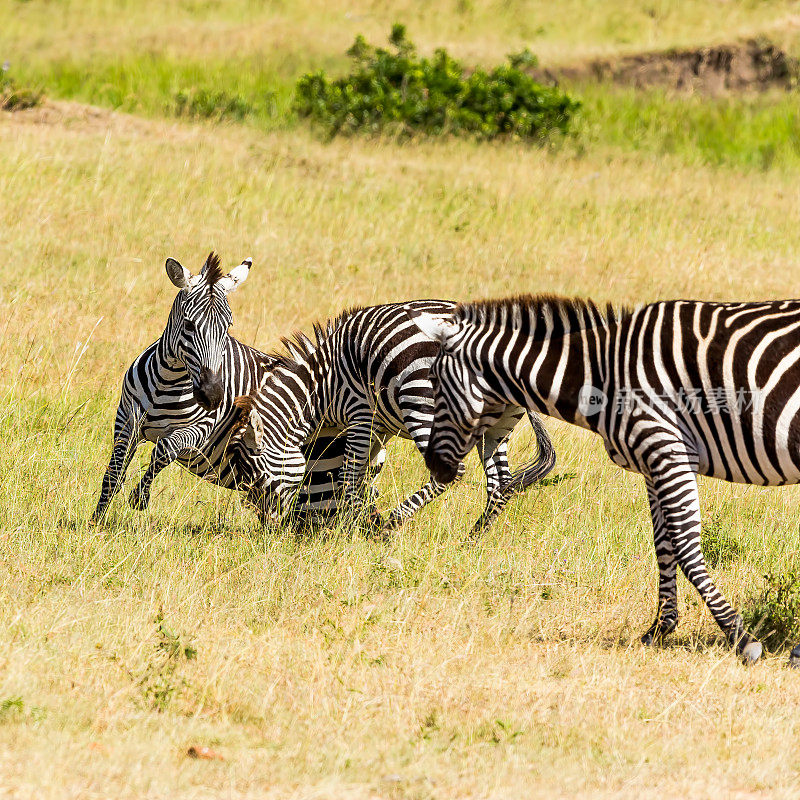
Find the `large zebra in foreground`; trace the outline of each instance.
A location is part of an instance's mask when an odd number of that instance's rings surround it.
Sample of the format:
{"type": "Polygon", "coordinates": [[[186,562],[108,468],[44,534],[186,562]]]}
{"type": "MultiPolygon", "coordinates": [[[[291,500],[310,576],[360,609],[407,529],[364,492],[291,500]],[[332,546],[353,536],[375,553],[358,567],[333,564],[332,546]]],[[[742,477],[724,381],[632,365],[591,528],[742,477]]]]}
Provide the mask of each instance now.
{"type": "MultiPolygon", "coordinates": [[[[155,443],[149,466],[131,496],[132,506],[146,509],[153,481],[162,469],[175,460],[194,474],[226,488],[247,490],[247,481],[239,463],[228,456],[229,438],[240,413],[233,403],[235,396],[246,394],[262,382],[272,362],[269,356],[232,338],[228,332],[233,316],[226,296],[246,280],[252,261],[247,259],[225,276],[221,271],[219,258],[212,252],[199,275],[194,276],[174,259],[167,259],[166,270],[173,284],[181,290],[175,298],[163,335],[138,356],[125,374],[114,430],[114,441],[111,459],[103,479],[100,497],[92,518],[95,522],[103,515],[113,495],[122,487],[126,471],[138,445],[145,440],[155,443]]],[[[339,431],[324,430],[302,445],[308,466],[296,507],[300,515],[329,512],[335,508],[336,485],[344,454],[344,440],[339,431]]],[[[379,470],[383,453],[377,453],[372,471],[379,470]]]]}
{"type": "MultiPolygon", "coordinates": [[[[696,474],[756,485],[782,485],[800,482],[800,300],[747,303],[680,301],[660,302],[617,314],[587,301],[546,296],[527,297],[463,304],[452,315],[425,315],[408,306],[409,314],[441,349],[431,369],[435,385],[435,420],[426,459],[432,474],[442,481],[453,479],[459,462],[500,410],[511,403],[548,414],[599,433],[614,463],[645,476],[660,576],[657,618],[642,639],[649,645],[674,629],[678,621],[676,570],[678,564],[702,597],[721,628],[748,663],[759,659],[762,647],[744,628],[741,617],[728,603],[709,578],[700,544],[700,510],[696,474]]],[[[800,645],[792,651],[791,663],[800,662],[800,645]]]]}
{"type": "MultiPolygon", "coordinates": [[[[423,455],[427,449],[433,415],[433,391],[428,372],[437,349],[407,317],[402,302],[350,310],[323,326],[315,326],[315,341],[301,335],[284,342],[292,355],[278,358],[257,391],[237,401],[242,409],[242,435],[236,440],[250,447],[244,461],[253,471],[249,482],[258,489],[263,507],[281,514],[290,506],[305,466],[302,444],[320,425],[346,429],[345,460],[340,479],[343,502],[357,513],[363,506],[358,489],[371,456],[396,434],[412,440],[423,455]]],[[[535,462],[513,475],[507,461],[507,438],[525,412],[516,404],[505,404],[477,443],[487,480],[487,504],[473,531],[483,530],[492,522],[513,492],[531,485],[549,472],[555,463],[555,451],[544,427],[534,413],[529,415],[537,438],[538,452],[535,462]]],[[[384,526],[390,530],[443,491],[445,486],[435,478],[392,512],[384,526]]],[[[457,308],[455,302],[423,300],[407,304],[418,313],[449,314],[457,308]]]]}

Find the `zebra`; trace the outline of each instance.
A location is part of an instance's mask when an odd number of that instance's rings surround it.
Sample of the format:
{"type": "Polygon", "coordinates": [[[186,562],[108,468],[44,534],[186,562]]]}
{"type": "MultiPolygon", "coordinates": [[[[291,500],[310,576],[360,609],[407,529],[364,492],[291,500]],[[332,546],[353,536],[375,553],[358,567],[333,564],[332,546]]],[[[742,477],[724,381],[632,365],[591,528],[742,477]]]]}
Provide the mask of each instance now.
{"type": "MultiPolygon", "coordinates": [[[[257,486],[261,506],[281,516],[290,506],[305,465],[302,444],[321,425],[346,429],[345,459],[340,478],[341,502],[355,514],[366,510],[359,491],[370,456],[395,434],[412,440],[424,455],[431,430],[433,388],[427,375],[437,348],[407,319],[404,302],[349,309],[324,325],[314,325],[314,341],[301,333],[283,341],[290,354],[271,354],[277,361],[257,391],[237,400],[242,410],[239,441],[249,448],[250,483],[257,486]]],[[[548,473],[555,463],[555,451],[543,425],[535,414],[529,415],[538,443],[538,457],[525,469],[512,475],[507,460],[507,438],[525,412],[518,406],[508,404],[482,436],[477,448],[487,477],[487,503],[472,532],[486,530],[514,492],[527,487],[548,473]]],[[[446,486],[435,477],[378,523],[385,532],[399,527],[410,515],[442,493],[446,486]]],[[[418,300],[407,305],[421,313],[448,314],[456,310],[455,302],[436,300],[418,300]]]]}
{"type": "MultiPolygon", "coordinates": [[[[227,275],[222,274],[219,257],[213,251],[207,258],[199,275],[194,276],[175,259],[166,260],[167,276],[180,291],[175,298],[163,335],[140,354],[126,372],[115,421],[113,449],[92,521],[97,522],[103,516],[114,494],[119,491],[136,448],[145,440],[155,443],[149,466],[129,499],[134,508],[144,509],[148,506],[152,482],[161,470],[175,460],[191,472],[224,488],[247,490],[246,470],[228,456],[229,440],[239,413],[233,402],[236,396],[248,393],[263,380],[273,362],[268,355],[233,338],[228,332],[233,316],[226,296],[246,280],[253,262],[249,257],[227,275]]],[[[335,494],[344,454],[344,441],[338,430],[327,428],[303,446],[309,468],[303,480],[298,501],[298,524],[310,516],[327,515],[335,509],[335,494]]],[[[386,451],[379,451],[373,460],[371,478],[378,474],[386,451]]]]}
{"type": "MultiPolygon", "coordinates": [[[[601,308],[589,300],[528,296],[463,304],[451,315],[430,315],[408,305],[408,314],[440,349],[430,371],[435,387],[435,419],[425,460],[433,475],[443,483],[455,477],[459,461],[508,403],[548,414],[600,434],[612,462],[645,477],[659,571],[657,618],[642,637],[643,644],[657,643],[678,624],[676,573],[678,565],[699,593],[724,633],[746,663],[758,660],[763,647],[745,628],[742,619],[718,590],[708,574],[700,544],[700,509],[696,474],[747,484],[782,485],[800,483],[800,300],[745,302],[662,301],[630,309],[601,308]]],[[[800,667],[800,644],[792,650],[790,664],[800,667]]]]}

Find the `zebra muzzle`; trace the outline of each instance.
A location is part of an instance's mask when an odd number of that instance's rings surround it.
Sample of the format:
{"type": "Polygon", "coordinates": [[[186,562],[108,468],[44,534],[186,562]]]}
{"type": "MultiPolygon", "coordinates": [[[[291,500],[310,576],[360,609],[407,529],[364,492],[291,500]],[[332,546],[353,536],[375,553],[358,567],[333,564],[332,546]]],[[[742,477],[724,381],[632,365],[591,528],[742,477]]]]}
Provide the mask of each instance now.
{"type": "Polygon", "coordinates": [[[220,374],[205,367],[201,369],[198,382],[193,385],[193,395],[196,402],[202,407],[207,410],[215,410],[221,403],[224,396],[224,389],[220,374]]]}
{"type": "Polygon", "coordinates": [[[425,459],[426,464],[433,478],[440,483],[445,484],[450,483],[458,477],[459,461],[451,464],[444,460],[429,447],[425,459]]]}

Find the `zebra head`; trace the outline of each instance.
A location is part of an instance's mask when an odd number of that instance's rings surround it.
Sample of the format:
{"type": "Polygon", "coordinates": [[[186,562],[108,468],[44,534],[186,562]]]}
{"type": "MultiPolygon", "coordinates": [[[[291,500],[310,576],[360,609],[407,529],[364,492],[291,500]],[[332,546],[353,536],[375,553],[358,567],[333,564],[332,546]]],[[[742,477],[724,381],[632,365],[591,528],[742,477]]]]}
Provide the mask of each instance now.
{"type": "Polygon", "coordinates": [[[468,344],[469,328],[454,318],[441,318],[407,307],[406,312],[424,335],[441,346],[430,368],[430,378],[434,394],[434,417],[425,457],[426,465],[435,479],[443,483],[448,483],[457,477],[459,465],[486,430],[496,423],[504,413],[507,402],[493,391],[479,368],[470,362],[468,344]]]}
{"type": "Polygon", "coordinates": [[[305,472],[306,462],[302,450],[294,443],[286,442],[285,427],[281,420],[279,407],[273,407],[265,396],[257,390],[248,395],[238,397],[233,401],[237,412],[226,452],[231,461],[242,489],[247,490],[249,498],[261,512],[275,520],[281,519],[291,508],[293,495],[305,472]]]}
{"type": "Polygon", "coordinates": [[[191,381],[195,401],[206,410],[213,410],[220,405],[224,397],[224,387],[221,372],[223,358],[233,320],[227,295],[244,282],[249,273],[252,261],[249,257],[225,276],[222,272],[219,258],[213,251],[208,257],[199,275],[194,276],[175,259],[167,258],[166,272],[173,284],[181,290],[174,301],[165,333],[171,352],[185,367],[191,381]]]}

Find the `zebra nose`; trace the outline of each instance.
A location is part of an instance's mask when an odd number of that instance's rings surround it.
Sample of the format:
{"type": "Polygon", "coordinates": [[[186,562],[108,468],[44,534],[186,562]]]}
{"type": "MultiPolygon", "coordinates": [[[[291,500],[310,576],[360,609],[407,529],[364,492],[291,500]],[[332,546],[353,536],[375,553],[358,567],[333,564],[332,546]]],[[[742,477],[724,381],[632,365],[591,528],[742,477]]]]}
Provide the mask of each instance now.
{"type": "Polygon", "coordinates": [[[458,476],[458,463],[450,464],[445,461],[429,446],[425,458],[426,464],[433,478],[438,482],[444,484],[452,482],[458,476]]]}
{"type": "Polygon", "coordinates": [[[219,407],[223,399],[224,395],[223,386],[220,374],[204,367],[200,371],[198,383],[193,387],[193,395],[198,404],[207,410],[213,410],[219,407]]]}

